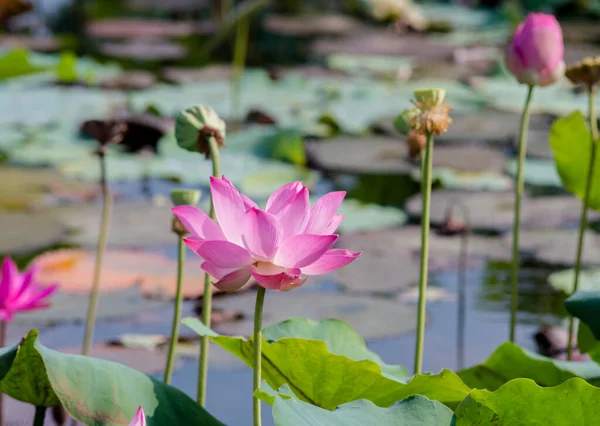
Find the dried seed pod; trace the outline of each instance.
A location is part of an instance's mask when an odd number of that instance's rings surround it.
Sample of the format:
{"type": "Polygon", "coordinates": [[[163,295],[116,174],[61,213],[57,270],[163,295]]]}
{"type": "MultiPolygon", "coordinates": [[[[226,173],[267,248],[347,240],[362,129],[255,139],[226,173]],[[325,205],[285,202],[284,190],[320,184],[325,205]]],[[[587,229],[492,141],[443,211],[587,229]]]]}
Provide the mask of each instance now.
{"type": "Polygon", "coordinates": [[[597,85],[600,80],[600,56],[595,57],[587,57],[582,60],[577,62],[566,69],[565,75],[571,82],[577,85],[584,85],[591,88],[597,85]]]}
{"type": "Polygon", "coordinates": [[[426,135],[414,131],[410,131],[407,137],[407,141],[409,149],[409,156],[414,159],[418,158],[425,147],[426,143],[426,135]]]}
{"type": "Polygon", "coordinates": [[[447,131],[452,121],[449,115],[451,108],[449,105],[443,103],[445,96],[445,90],[441,89],[430,89],[426,90],[419,90],[414,92],[415,96],[414,104],[419,112],[411,117],[410,126],[412,130],[418,133],[440,135],[447,131]]]}

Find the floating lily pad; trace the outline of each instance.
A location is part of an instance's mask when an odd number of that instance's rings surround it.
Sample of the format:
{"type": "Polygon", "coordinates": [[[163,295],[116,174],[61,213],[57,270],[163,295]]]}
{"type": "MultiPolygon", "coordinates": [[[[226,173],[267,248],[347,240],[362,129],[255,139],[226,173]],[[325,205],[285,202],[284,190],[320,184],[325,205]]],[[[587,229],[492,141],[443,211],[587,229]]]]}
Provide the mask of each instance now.
{"type": "MultiPolygon", "coordinates": [[[[514,194],[510,192],[502,193],[493,193],[443,190],[432,192],[431,215],[431,223],[439,227],[445,220],[447,207],[456,202],[460,202],[467,206],[470,214],[470,222],[473,229],[486,231],[503,232],[508,230],[513,226],[514,194]]],[[[521,203],[521,228],[526,229],[561,227],[570,224],[575,223],[579,220],[581,204],[576,198],[568,196],[558,196],[531,198],[524,196],[521,203]]],[[[417,194],[406,202],[405,209],[412,217],[421,217],[421,197],[417,194]]],[[[591,212],[589,217],[596,217],[595,213],[591,212]]]]}
{"type": "Polygon", "coordinates": [[[501,172],[505,166],[507,159],[501,151],[487,147],[471,146],[452,147],[444,146],[434,148],[433,166],[443,168],[452,168],[457,170],[472,171],[501,172]]]}
{"type": "MultiPolygon", "coordinates": [[[[574,280],[574,270],[572,269],[552,273],[548,278],[549,284],[555,289],[563,292],[568,295],[573,292],[574,280]]],[[[590,269],[586,270],[580,271],[578,279],[578,290],[595,290],[600,289],[600,269],[590,269]]]]}
{"type": "MultiPolygon", "coordinates": [[[[575,262],[575,258],[578,240],[578,232],[575,230],[544,230],[540,229],[539,231],[534,230],[521,232],[520,237],[520,250],[528,251],[538,262],[554,265],[571,265],[575,262]]],[[[600,264],[600,237],[595,233],[591,231],[586,231],[584,238],[582,260],[582,264],[587,265],[593,265],[600,264]]],[[[508,246],[511,242],[507,236],[505,243],[508,246]]]]}
{"type": "MultiPolygon", "coordinates": [[[[524,181],[526,185],[534,186],[544,188],[562,190],[563,186],[554,161],[545,159],[526,159],[523,172],[524,181]]],[[[511,160],[508,164],[506,170],[512,177],[516,176],[517,164],[517,160],[511,160]]]]}
{"type": "Polygon", "coordinates": [[[338,210],[338,214],[344,214],[344,218],[338,230],[343,234],[370,231],[377,231],[385,229],[398,227],[406,223],[408,219],[406,214],[402,211],[394,207],[362,203],[356,200],[346,199],[342,204],[338,210]]]}
{"type": "MultiPolygon", "coordinates": [[[[432,181],[440,184],[442,188],[450,190],[483,191],[490,191],[503,192],[509,190],[513,184],[513,180],[498,173],[491,172],[469,171],[459,171],[449,168],[437,168],[432,171],[432,181]]],[[[417,169],[411,173],[411,177],[419,183],[421,179],[421,171],[417,169]]]]}
{"type": "Polygon", "coordinates": [[[2,237],[0,240],[0,253],[7,254],[13,254],[29,252],[54,245],[65,241],[67,237],[67,232],[68,228],[65,224],[45,213],[18,213],[0,212],[0,229],[2,229],[2,237]]]}
{"type": "MultiPolygon", "coordinates": [[[[54,325],[67,322],[75,322],[80,323],[86,320],[89,300],[89,295],[77,295],[59,292],[50,299],[52,306],[47,309],[20,313],[13,321],[18,324],[39,325],[54,325]]],[[[165,302],[159,301],[152,301],[144,298],[138,288],[133,287],[122,290],[100,294],[97,314],[99,320],[113,320],[134,317],[139,314],[155,311],[166,306],[165,302]]]]}
{"type": "Polygon", "coordinates": [[[115,58],[139,61],[170,61],[183,59],[188,54],[187,49],[183,46],[172,42],[156,40],[147,41],[134,39],[134,41],[118,43],[105,43],[101,44],[100,49],[103,54],[110,57],[115,58]]]}
{"type": "MultiPolygon", "coordinates": [[[[111,292],[134,286],[138,286],[141,292],[147,297],[154,299],[171,299],[175,297],[176,287],[175,275],[177,268],[177,260],[168,258],[162,254],[140,251],[111,249],[106,252],[104,256],[100,290],[103,293],[111,292]]],[[[82,250],[71,249],[45,253],[36,259],[41,269],[37,278],[41,283],[49,285],[55,283],[60,284],[61,291],[74,294],[89,294],[91,287],[91,280],[95,266],[95,253],[82,250]]],[[[205,274],[200,268],[200,261],[195,254],[189,254],[184,267],[183,296],[187,299],[195,299],[202,296],[204,292],[203,280],[205,274]]],[[[221,292],[213,286],[212,291],[216,293],[221,292]]],[[[176,237],[171,243],[176,244],[176,237]]]]}
{"type": "Polygon", "coordinates": [[[370,75],[396,78],[398,75],[407,80],[410,76],[412,71],[412,61],[403,57],[396,57],[373,55],[334,54],[327,57],[327,66],[332,69],[342,71],[348,74],[355,75],[370,75]]]}
{"type": "MultiPolygon", "coordinates": [[[[325,293],[312,290],[307,286],[306,289],[295,290],[294,298],[286,297],[290,294],[271,292],[267,294],[264,309],[264,320],[266,325],[278,323],[290,317],[303,316],[316,320],[330,318],[337,318],[351,325],[359,335],[369,340],[397,336],[412,331],[416,325],[415,308],[405,305],[379,298],[371,298],[363,296],[353,296],[329,292],[325,293]]],[[[236,334],[247,335],[252,334],[253,326],[253,305],[255,297],[254,291],[245,294],[216,299],[213,303],[215,307],[227,310],[235,310],[243,313],[245,319],[235,323],[228,323],[218,326],[219,331],[229,334],[236,334]]]]}
{"type": "Polygon", "coordinates": [[[407,174],[415,167],[407,161],[408,153],[408,147],[403,140],[388,138],[344,138],[321,142],[312,142],[306,144],[307,153],[312,162],[324,170],[348,173],[356,173],[407,174]]]}
{"type": "Polygon", "coordinates": [[[122,19],[118,18],[99,21],[94,21],[88,24],[86,31],[90,36],[101,39],[153,39],[176,38],[188,36],[195,33],[196,26],[191,22],[177,22],[165,20],[149,19],[122,19]]]}
{"type": "Polygon", "coordinates": [[[272,33],[283,36],[298,36],[303,37],[326,36],[336,36],[353,33],[362,27],[361,23],[351,17],[344,15],[327,15],[323,14],[307,15],[296,15],[292,16],[271,14],[267,16],[262,25],[265,30],[272,33]]]}

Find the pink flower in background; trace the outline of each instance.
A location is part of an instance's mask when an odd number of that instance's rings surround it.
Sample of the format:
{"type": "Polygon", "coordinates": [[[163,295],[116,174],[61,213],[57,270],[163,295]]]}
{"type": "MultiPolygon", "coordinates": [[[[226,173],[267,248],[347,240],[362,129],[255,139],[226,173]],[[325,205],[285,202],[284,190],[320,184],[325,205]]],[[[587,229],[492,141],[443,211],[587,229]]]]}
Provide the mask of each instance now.
{"type": "Polygon", "coordinates": [[[128,426],[146,426],[146,419],[145,414],[142,407],[140,406],[137,411],[134,418],[128,426]]]}
{"type": "Polygon", "coordinates": [[[559,80],[565,72],[565,65],[563,57],[564,47],[561,28],[554,16],[541,13],[530,13],[524,22],[519,25],[512,41],[507,48],[505,58],[507,67],[520,83],[531,85],[546,86],[559,80]]]}
{"type": "Polygon", "coordinates": [[[41,288],[33,281],[37,272],[37,266],[33,266],[21,274],[13,260],[9,257],[5,257],[2,266],[2,274],[0,280],[0,320],[7,321],[11,321],[15,312],[45,308],[50,306],[45,300],[56,291],[57,285],[41,288]]]}
{"type": "Polygon", "coordinates": [[[203,259],[202,269],[218,280],[214,285],[225,291],[235,291],[244,285],[252,277],[263,287],[270,290],[287,291],[299,286],[307,280],[307,276],[324,274],[338,269],[350,263],[361,254],[339,249],[331,249],[339,236],[334,234],[344,217],[335,213],[345,197],[345,192],[332,192],[325,195],[310,208],[308,189],[299,182],[292,182],[281,187],[270,196],[264,210],[247,197],[240,194],[229,180],[211,177],[210,185],[218,225],[202,211],[190,206],[174,207],[173,211],[193,236],[185,239],[187,245],[203,259]]]}

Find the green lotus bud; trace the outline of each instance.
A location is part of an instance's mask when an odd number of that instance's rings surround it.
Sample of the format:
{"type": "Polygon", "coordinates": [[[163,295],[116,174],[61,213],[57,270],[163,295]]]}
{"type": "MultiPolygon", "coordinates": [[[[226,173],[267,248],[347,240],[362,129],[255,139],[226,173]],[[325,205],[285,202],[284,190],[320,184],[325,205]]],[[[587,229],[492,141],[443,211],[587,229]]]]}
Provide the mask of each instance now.
{"type": "Polygon", "coordinates": [[[398,115],[394,120],[394,126],[397,131],[402,134],[408,135],[411,129],[411,122],[413,117],[419,114],[419,110],[416,108],[411,108],[405,110],[398,115]]]}
{"type": "Polygon", "coordinates": [[[177,206],[188,205],[193,206],[197,205],[200,200],[201,196],[201,192],[199,190],[185,189],[175,189],[170,192],[171,199],[174,205],[177,206]]]}
{"type": "Polygon", "coordinates": [[[434,106],[438,106],[443,104],[446,94],[446,89],[424,89],[422,90],[415,90],[414,92],[415,100],[420,103],[431,107],[434,106]]]}
{"type": "Polygon", "coordinates": [[[205,154],[206,158],[210,158],[209,138],[213,137],[219,146],[224,146],[224,142],[226,130],[225,122],[221,119],[213,109],[207,106],[200,105],[188,108],[180,112],[176,117],[175,132],[176,139],[179,146],[189,151],[198,152],[205,154]]]}

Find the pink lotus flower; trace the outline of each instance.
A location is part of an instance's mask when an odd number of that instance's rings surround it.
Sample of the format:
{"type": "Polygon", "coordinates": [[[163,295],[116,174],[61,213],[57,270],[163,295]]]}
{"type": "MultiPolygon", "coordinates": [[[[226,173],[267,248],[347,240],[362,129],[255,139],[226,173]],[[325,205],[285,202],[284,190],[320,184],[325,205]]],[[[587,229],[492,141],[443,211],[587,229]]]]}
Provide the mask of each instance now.
{"type": "Polygon", "coordinates": [[[137,411],[134,418],[128,426],[146,426],[146,419],[144,411],[142,407],[140,406],[137,411]]]}
{"type": "Polygon", "coordinates": [[[251,276],[263,287],[270,290],[287,291],[304,284],[308,276],[328,273],[349,264],[361,254],[332,248],[339,236],[334,234],[344,217],[335,213],[345,197],[345,192],[332,192],[325,195],[310,208],[308,189],[299,182],[288,183],[277,190],[269,197],[264,211],[246,196],[240,194],[234,186],[224,177],[220,179],[211,177],[210,184],[218,225],[200,210],[190,206],[174,207],[173,211],[193,236],[185,239],[187,245],[203,259],[202,269],[218,280],[214,285],[225,291],[235,291],[247,283],[251,276]]]}
{"type": "Polygon", "coordinates": [[[520,83],[531,85],[544,86],[550,85],[560,79],[565,71],[565,64],[563,58],[564,48],[561,28],[554,16],[541,13],[530,13],[524,22],[519,25],[512,41],[507,48],[505,58],[507,67],[520,83]]]}
{"type": "Polygon", "coordinates": [[[0,320],[7,321],[12,320],[14,313],[20,311],[25,311],[44,308],[51,306],[43,301],[58,289],[56,285],[43,288],[38,287],[33,281],[38,269],[35,265],[21,274],[13,260],[9,257],[5,257],[2,266],[2,275],[0,279],[0,320]]]}

